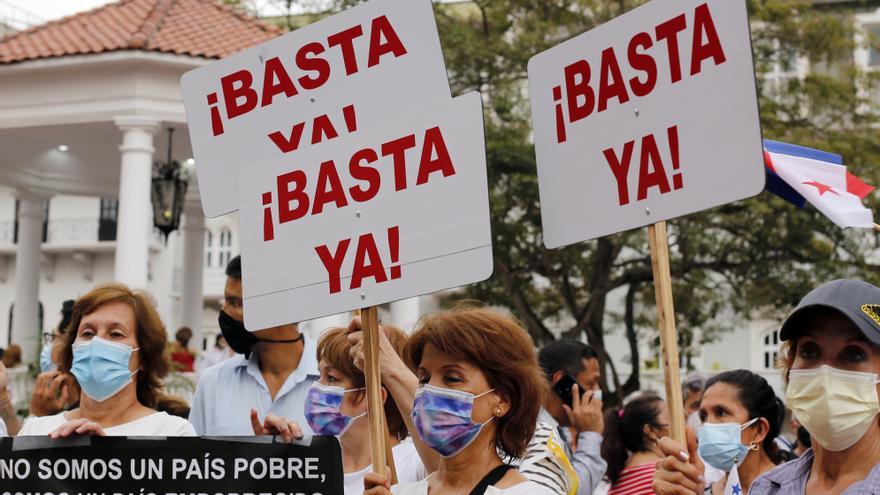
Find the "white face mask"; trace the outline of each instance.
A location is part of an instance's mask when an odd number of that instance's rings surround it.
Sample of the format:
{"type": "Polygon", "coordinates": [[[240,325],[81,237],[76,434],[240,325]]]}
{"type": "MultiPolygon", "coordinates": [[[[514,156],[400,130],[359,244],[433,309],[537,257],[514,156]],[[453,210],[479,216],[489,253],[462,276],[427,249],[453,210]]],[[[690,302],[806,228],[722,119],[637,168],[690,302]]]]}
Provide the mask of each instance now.
{"type": "Polygon", "coordinates": [[[792,370],[786,394],[786,399],[794,414],[815,440],[825,449],[836,452],[850,448],[862,438],[880,412],[880,404],[876,386],[880,381],[877,374],[846,371],[824,365],[819,368],[804,370],[792,370]]]}

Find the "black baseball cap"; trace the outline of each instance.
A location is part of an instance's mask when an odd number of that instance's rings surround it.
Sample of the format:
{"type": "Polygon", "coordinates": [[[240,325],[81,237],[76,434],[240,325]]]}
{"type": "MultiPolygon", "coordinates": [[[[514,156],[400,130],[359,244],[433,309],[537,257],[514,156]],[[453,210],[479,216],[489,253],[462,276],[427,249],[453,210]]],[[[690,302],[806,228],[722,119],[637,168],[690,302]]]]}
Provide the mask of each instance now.
{"type": "Polygon", "coordinates": [[[783,323],[780,335],[782,341],[793,339],[804,326],[802,321],[813,311],[820,308],[832,309],[849,319],[862,333],[871,342],[880,346],[880,288],[863,281],[844,279],[839,279],[822,285],[809,292],[800,302],[796,308],[783,323]]]}

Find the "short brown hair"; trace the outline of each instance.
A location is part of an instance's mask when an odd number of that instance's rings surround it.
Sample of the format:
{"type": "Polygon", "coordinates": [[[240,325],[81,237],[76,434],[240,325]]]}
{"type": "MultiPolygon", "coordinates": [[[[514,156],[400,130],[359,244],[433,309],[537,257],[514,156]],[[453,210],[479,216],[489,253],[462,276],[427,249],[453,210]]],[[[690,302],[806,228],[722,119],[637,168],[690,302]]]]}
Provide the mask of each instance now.
{"type": "Polygon", "coordinates": [[[61,355],[59,370],[69,373],[72,365],[73,355],[72,346],[77,337],[79,327],[83,317],[92,313],[107,303],[122,302],[129,306],[134,313],[136,324],[136,338],[139,349],[140,362],[142,370],[136,374],[136,389],[138,402],[147,407],[154,408],[164,385],[163,378],[168,374],[169,364],[165,351],[167,340],[167,332],[151,297],[145,292],[131,289],[123,284],[113,283],[97,286],[88,293],[77,299],[73,307],[71,322],[63,337],[64,346],[61,355]]]}
{"type": "Polygon", "coordinates": [[[429,316],[420,321],[415,332],[410,338],[404,350],[404,358],[414,371],[421,362],[424,349],[429,343],[441,351],[479,367],[486,376],[489,385],[509,400],[512,406],[509,412],[497,420],[495,447],[509,457],[521,457],[534,433],[538,414],[546,392],[547,386],[536,357],[532,340],[526,331],[513,319],[492,310],[470,307],[460,307],[429,316]]]}
{"type": "MultiPolygon", "coordinates": [[[[318,360],[324,360],[333,368],[352,380],[354,387],[361,388],[365,386],[365,377],[362,371],[355,366],[350,354],[351,346],[347,338],[348,333],[346,328],[331,328],[322,334],[318,344],[317,353],[318,360]]],[[[405,439],[408,435],[408,430],[397,406],[389,393],[384,408],[390,434],[400,440],[405,439]]],[[[392,346],[399,356],[401,354],[407,339],[406,334],[401,330],[392,326],[383,325],[382,327],[392,346]]],[[[360,391],[356,394],[363,394],[365,391],[360,391]]]]}

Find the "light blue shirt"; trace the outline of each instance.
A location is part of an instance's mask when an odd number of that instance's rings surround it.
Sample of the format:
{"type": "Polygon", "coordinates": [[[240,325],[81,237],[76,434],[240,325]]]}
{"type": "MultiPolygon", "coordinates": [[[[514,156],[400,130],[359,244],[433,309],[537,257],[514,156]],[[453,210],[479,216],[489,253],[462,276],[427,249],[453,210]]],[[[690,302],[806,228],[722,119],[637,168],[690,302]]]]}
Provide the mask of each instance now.
{"type": "Polygon", "coordinates": [[[310,337],[304,336],[304,348],[298,368],[289,375],[273,401],[267,385],[260,371],[257,354],[252,354],[249,360],[242,355],[237,355],[204,370],[201,374],[191,408],[189,419],[198,434],[205,436],[253,436],[250,418],[250,409],[255,408],[262,420],[270,413],[286,418],[299,424],[305,434],[313,434],[304,416],[304,406],[309,388],[319,377],[318,363],[316,354],[317,345],[310,337]]]}

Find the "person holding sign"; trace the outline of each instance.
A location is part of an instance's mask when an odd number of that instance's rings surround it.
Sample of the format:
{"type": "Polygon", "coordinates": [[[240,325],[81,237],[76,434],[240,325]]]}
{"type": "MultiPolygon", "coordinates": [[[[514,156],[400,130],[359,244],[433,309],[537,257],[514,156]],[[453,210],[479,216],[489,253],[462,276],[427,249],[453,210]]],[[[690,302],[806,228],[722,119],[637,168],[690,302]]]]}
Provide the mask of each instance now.
{"type": "Polygon", "coordinates": [[[97,287],[76,301],[70,326],[64,337],[59,369],[73,375],[82,391],[79,408],[51,416],[29,418],[18,435],[49,435],[52,439],[76,435],[147,436],[195,436],[192,425],[185,420],[154,409],[157,399],[163,387],[163,378],[168,372],[168,363],[164,355],[167,333],[151,298],[145,293],[132,290],[122,284],[108,284],[97,287]]]}
{"type": "MultiPolygon", "coordinates": [[[[350,353],[351,349],[346,328],[333,328],[325,332],[318,344],[318,354],[321,377],[312,387],[305,405],[305,415],[309,425],[316,434],[338,436],[342,447],[345,494],[362,494],[365,474],[371,470],[371,455],[365,386],[364,372],[355,367],[350,353]]],[[[428,475],[412,441],[405,441],[409,433],[407,427],[393,397],[383,388],[382,393],[385,400],[385,415],[388,425],[389,437],[386,441],[391,445],[399,483],[417,482],[428,475]]],[[[395,353],[401,353],[407,338],[401,330],[388,326],[380,328],[395,353]]]]}
{"type": "Polygon", "coordinates": [[[412,417],[416,432],[422,441],[442,458],[437,471],[421,482],[389,486],[388,481],[374,472],[365,476],[365,495],[420,495],[435,494],[548,495],[554,492],[526,479],[511,466],[502,462],[499,452],[509,458],[521,457],[532,438],[546,386],[533,351],[534,346],[526,331],[508,317],[486,309],[459,308],[425,318],[407,343],[403,354],[410,367],[415,368],[421,385],[415,395],[412,417]]]}
{"type": "MultiPolygon", "coordinates": [[[[837,280],[820,286],[809,293],[782,325],[780,336],[784,343],[784,377],[787,382],[786,403],[811,435],[813,448],[797,460],[783,464],[756,478],[747,495],[794,495],[828,493],[848,495],[880,493],[880,431],[878,389],[880,385],[880,288],[861,281],[837,280]]],[[[661,446],[666,456],[659,464],[653,486],[658,495],[698,495],[703,493],[702,464],[697,456],[696,439],[690,434],[687,453],[682,445],[668,438],[661,440],[661,446]]]]}
{"type": "Polygon", "coordinates": [[[189,418],[200,435],[233,435],[248,436],[254,434],[254,427],[259,425],[258,434],[279,434],[288,439],[312,432],[308,429],[303,411],[309,389],[319,376],[315,342],[300,332],[295,323],[251,332],[244,326],[241,256],[237,256],[228,263],[226,270],[227,279],[224,291],[224,303],[219,315],[219,324],[222,334],[229,345],[239,356],[228,359],[203,371],[196,389],[189,418]]]}

